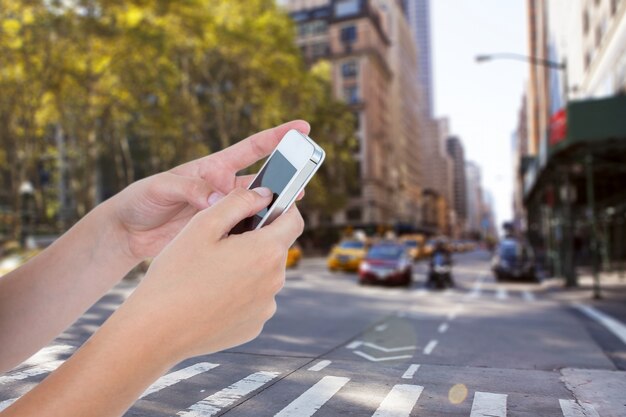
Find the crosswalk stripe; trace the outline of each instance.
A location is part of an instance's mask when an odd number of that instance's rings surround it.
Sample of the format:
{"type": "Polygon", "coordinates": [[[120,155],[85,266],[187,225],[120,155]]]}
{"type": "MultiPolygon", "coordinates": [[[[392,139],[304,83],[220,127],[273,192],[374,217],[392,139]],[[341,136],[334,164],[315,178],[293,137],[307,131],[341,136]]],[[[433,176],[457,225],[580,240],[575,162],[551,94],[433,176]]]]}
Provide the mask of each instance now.
{"type": "Polygon", "coordinates": [[[440,333],[444,333],[448,330],[449,326],[447,322],[444,322],[443,324],[442,322],[438,328],[438,332],[440,333]]]}
{"type": "Polygon", "coordinates": [[[39,375],[49,373],[53,371],[59,367],[64,361],[62,360],[58,360],[43,364],[21,371],[15,372],[9,375],[4,376],[0,376],[0,385],[3,385],[20,380],[26,379],[30,377],[39,375]]]}
{"type": "Polygon", "coordinates": [[[626,343],[626,325],[617,320],[610,316],[605,314],[598,310],[590,306],[578,303],[575,303],[573,306],[580,311],[589,317],[593,319],[601,324],[610,331],[624,343],[626,343]]]}
{"type": "Polygon", "coordinates": [[[418,370],[420,366],[419,364],[411,364],[402,376],[403,379],[412,379],[414,375],[418,370]]]}
{"type": "Polygon", "coordinates": [[[422,386],[414,385],[395,385],[382,402],[372,417],[408,417],[419,398],[424,388],[422,386]]]}
{"type": "Polygon", "coordinates": [[[316,372],[321,370],[328,366],[328,365],[332,363],[330,360],[321,360],[309,368],[307,369],[310,371],[312,371],[316,372]]]}
{"type": "Polygon", "coordinates": [[[529,302],[535,301],[535,295],[531,292],[527,290],[526,290],[522,292],[522,296],[524,300],[524,301],[529,302]]]}
{"type": "Polygon", "coordinates": [[[599,415],[591,404],[578,402],[574,400],[562,400],[558,400],[564,417],[599,417],[599,415]]]}
{"type": "Polygon", "coordinates": [[[17,401],[18,398],[11,398],[13,399],[3,400],[5,401],[0,401],[0,412],[7,408],[16,401],[17,401]]]}
{"type": "Polygon", "coordinates": [[[506,417],[506,411],[507,395],[482,392],[476,392],[474,396],[470,417],[506,417]]]}
{"type": "Polygon", "coordinates": [[[248,395],[279,376],[280,372],[267,372],[263,371],[252,374],[222,390],[194,404],[186,410],[177,413],[178,416],[193,417],[209,417],[217,414],[224,408],[233,404],[241,398],[248,395]]]}
{"type": "Polygon", "coordinates": [[[319,381],[274,416],[277,417],[307,417],[311,416],[315,413],[337,392],[350,380],[349,378],[332,376],[326,376],[319,381]]]}
{"type": "Polygon", "coordinates": [[[140,397],[141,398],[145,397],[177,383],[183,380],[185,380],[197,375],[211,370],[219,366],[219,364],[205,362],[201,362],[179,370],[170,373],[163,376],[153,383],[140,397]]]}
{"type": "Polygon", "coordinates": [[[504,288],[498,288],[496,295],[496,298],[500,300],[504,300],[508,299],[508,293],[506,289],[504,288]]]}

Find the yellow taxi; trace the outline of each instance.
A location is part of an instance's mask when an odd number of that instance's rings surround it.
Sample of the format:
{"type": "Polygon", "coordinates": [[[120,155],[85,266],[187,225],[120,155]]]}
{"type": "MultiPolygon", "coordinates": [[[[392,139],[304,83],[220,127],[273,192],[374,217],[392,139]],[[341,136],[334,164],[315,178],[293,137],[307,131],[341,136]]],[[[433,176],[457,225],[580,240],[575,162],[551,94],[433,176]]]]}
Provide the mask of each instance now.
{"type": "Polygon", "coordinates": [[[418,260],[424,256],[424,237],[421,235],[408,235],[401,237],[400,241],[404,244],[410,256],[414,260],[418,260]]]}
{"type": "Polygon", "coordinates": [[[339,270],[357,272],[361,262],[364,258],[368,249],[368,245],[365,241],[350,239],[352,240],[343,240],[332,248],[327,260],[327,265],[330,271],[335,271],[339,270]]]}
{"type": "Polygon", "coordinates": [[[295,243],[289,248],[287,257],[286,266],[288,268],[293,268],[297,267],[302,257],[302,251],[300,247],[297,243],[295,243]]]}
{"type": "Polygon", "coordinates": [[[435,248],[436,242],[436,240],[432,239],[430,239],[424,244],[423,249],[423,257],[428,258],[433,254],[435,248]]]}

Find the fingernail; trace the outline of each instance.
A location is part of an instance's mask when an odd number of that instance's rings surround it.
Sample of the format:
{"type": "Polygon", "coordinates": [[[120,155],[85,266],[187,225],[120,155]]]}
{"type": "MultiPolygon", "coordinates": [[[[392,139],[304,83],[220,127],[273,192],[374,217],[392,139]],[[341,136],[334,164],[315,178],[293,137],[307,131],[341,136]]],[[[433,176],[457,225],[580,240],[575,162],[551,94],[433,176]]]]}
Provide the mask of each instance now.
{"type": "Polygon", "coordinates": [[[255,188],[252,190],[261,196],[266,198],[271,196],[273,195],[272,191],[268,188],[264,187],[257,187],[259,188],[255,188]]]}
{"type": "Polygon", "coordinates": [[[225,196],[224,195],[218,192],[213,192],[208,198],[208,203],[209,207],[213,205],[223,198],[225,196]]]}

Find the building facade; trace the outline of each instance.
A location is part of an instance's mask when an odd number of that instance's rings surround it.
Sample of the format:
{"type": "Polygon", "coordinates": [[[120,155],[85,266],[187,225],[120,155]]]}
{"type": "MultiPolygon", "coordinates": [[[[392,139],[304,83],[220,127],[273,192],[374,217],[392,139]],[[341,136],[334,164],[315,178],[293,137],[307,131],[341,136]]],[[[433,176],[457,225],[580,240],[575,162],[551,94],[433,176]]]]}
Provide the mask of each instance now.
{"type": "Polygon", "coordinates": [[[452,205],[454,209],[455,219],[453,235],[458,238],[466,229],[467,213],[467,185],[465,171],[465,163],[464,148],[460,138],[451,135],[447,140],[447,151],[452,161],[452,205]]]}
{"type": "Polygon", "coordinates": [[[422,191],[418,153],[420,145],[419,85],[412,79],[417,70],[417,53],[401,2],[397,0],[287,0],[281,2],[296,23],[298,31],[297,43],[307,63],[311,65],[322,58],[332,63],[334,94],[350,105],[357,120],[358,153],[356,157],[360,172],[359,192],[352,197],[346,210],[336,214],[332,222],[336,225],[418,225],[421,220],[420,202],[422,191]]]}
{"type": "Polygon", "coordinates": [[[483,193],[480,167],[475,163],[471,161],[466,161],[465,166],[467,205],[467,213],[466,232],[475,235],[481,233],[482,223],[484,210],[483,203],[483,193]]]}

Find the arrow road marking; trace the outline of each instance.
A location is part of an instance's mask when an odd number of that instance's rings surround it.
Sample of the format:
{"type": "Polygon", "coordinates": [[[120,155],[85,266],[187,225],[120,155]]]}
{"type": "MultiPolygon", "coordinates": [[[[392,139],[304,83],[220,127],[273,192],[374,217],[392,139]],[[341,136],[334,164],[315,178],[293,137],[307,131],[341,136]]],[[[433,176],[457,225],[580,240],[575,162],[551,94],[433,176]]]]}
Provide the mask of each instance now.
{"type": "Polygon", "coordinates": [[[481,392],[476,392],[474,396],[470,417],[506,417],[506,413],[507,395],[481,392]]]}
{"type": "Polygon", "coordinates": [[[389,361],[394,360],[404,359],[408,359],[412,358],[412,355],[404,355],[387,357],[377,358],[369,355],[363,352],[357,350],[353,352],[353,353],[366,359],[373,362],[389,361]]]}
{"type": "Polygon", "coordinates": [[[281,411],[274,416],[277,417],[310,417],[315,413],[336,393],[350,380],[349,378],[330,376],[326,376],[302,394],[281,411]]]}
{"type": "Polygon", "coordinates": [[[393,348],[386,348],[373,343],[360,341],[355,341],[346,346],[349,349],[356,349],[357,347],[364,346],[381,351],[388,353],[403,351],[408,350],[414,350],[417,346],[409,346],[393,348]]]}
{"type": "Polygon", "coordinates": [[[578,402],[574,400],[558,400],[564,417],[600,417],[593,406],[591,404],[587,403],[578,402]]]}
{"type": "Polygon", "coordinates": [[[412,385],[395,385],[382,402],[372,417],[409,417],[413,408],[418,400],[424,388],[422,386],[412,385]]]}

